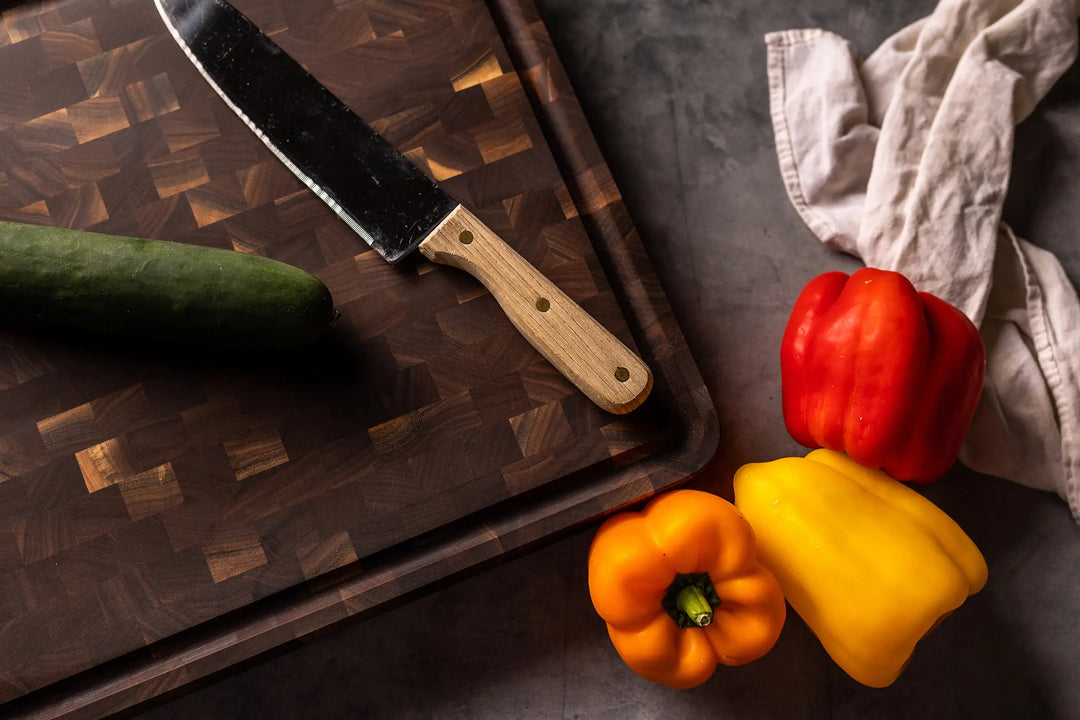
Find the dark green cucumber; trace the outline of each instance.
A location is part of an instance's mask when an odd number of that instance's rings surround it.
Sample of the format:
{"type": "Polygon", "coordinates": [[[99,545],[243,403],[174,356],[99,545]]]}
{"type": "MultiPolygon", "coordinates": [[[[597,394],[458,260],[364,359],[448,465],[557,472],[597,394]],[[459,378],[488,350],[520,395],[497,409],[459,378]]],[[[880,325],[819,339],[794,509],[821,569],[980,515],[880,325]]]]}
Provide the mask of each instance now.
{"type": "Polygon", "coordinates": [[[164,241],[122,237],[34,225],[0,222],[0,314],[17,319],[76,327],[97,332],[226,347],[281,347],[305,344],[326,332],[337,317],[330,292],[319,278],[293,266],[249,253],[164,241]]]}

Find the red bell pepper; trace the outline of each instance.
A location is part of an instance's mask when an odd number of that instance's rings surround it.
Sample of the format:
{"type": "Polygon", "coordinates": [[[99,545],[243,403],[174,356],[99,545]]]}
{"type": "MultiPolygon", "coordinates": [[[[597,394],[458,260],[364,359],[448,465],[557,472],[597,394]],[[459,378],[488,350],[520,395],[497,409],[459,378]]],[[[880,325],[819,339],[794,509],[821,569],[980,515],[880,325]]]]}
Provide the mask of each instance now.
{"type": "Polygon", "coordinates": [[[896,272],[865,268],[850,275],[832,271],[816,277],[801,291],[782,339],[781,356],[783,409],[786,426],[794,439],[806,447],[824,447],[846,453],[863,467],[880,468],[898,480],[929,482],[943,475],[958,456],[982,389],[985,370],[985,351],[977,328],[960,310],[932,295],[916,291],[908,279],[896,272]]]}

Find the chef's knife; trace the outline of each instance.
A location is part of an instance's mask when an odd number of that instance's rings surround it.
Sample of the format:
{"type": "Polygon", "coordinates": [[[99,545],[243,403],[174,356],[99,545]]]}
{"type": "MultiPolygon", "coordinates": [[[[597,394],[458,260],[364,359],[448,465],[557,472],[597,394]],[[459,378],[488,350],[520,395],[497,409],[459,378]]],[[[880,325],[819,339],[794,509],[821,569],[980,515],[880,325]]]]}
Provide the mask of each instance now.
{"type": "Polygon", "coordinates": [[[381,256],[393,264],[416,250],[434,262],[459,268],[473,275],[490,291],[512,323],[546,359],[605,411],[626,414],[642,403],[653,385],[650,369],[632,352],[459,203],[455,201],[233,7],[222,0],[154,0],[173,37],[212,87],[282,162],[381,256]]]}

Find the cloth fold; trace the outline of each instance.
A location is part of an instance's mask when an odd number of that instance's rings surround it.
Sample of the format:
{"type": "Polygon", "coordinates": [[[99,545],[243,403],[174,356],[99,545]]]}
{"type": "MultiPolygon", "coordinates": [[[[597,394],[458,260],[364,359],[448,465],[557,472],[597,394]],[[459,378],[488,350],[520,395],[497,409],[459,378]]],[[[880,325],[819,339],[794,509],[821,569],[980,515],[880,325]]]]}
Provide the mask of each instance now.
{"type": "Polygon", "coordinates": [[[931,15],[896,32],[864,61],[851,43],[832,33],[818,29],[777,32],[766,36],[771,113],[782,178],[792,204],[814,234],[829,247],[859,257],[866,265],[901,272],[917,286],[959,307],[978,325],[987,349],[987,380],[960,459],[972,469],[1061,495],[1080,523],[1080,299],[1055,256],[1016,236],[1000,218],[1010,175],[1015,125],[1027,117],[1077,56],[1079,0],[941,0],[931,15]]]}

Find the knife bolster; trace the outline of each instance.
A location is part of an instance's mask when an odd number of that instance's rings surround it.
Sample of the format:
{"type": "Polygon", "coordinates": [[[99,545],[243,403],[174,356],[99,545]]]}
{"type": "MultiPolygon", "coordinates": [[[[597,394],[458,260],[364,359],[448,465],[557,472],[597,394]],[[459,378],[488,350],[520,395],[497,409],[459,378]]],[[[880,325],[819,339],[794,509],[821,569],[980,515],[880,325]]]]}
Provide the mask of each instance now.
{"type": "Polygon", "coordinates": [[[653,378],[648,366],[620,341],[460,204],[418,247],[430,261],[463,270],[479,280],[492,294],[514,326],[548,361],[603,410],[618,414],[630,412],[644,401],[652,387],[653,378]]]}

